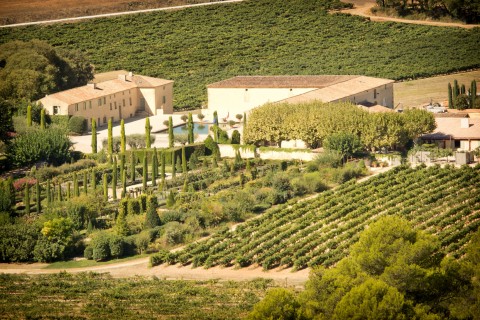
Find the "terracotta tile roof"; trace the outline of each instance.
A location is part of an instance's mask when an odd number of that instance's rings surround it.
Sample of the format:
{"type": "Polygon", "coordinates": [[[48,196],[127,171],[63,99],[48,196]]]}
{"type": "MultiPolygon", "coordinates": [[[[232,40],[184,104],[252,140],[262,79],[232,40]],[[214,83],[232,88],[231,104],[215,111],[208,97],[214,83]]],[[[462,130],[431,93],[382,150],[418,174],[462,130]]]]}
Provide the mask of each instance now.
{"type": "Polygon", "coordinates": [[[69,105],[110,95],[127,90],[135,88],[151,88],[160,86],[174,82],[172,80],[168,80],[144,76],[138,75],[133,75],[133,78],[125,74],[125,80],[117,78],[113,80],[109,80],[97,83],[95,85],[91,84],[63,91],[49,95],[49,97],[69,104],[69,105]]]}
{"type": "Polygon", "coordinates": [[[303,76],[239,76],[211,84],[206,87],[211,88],[323,88],[359,77],[360,76],[338,75],[323,75],[319,76],[305,75],[303,76]]]}
{"type": "Polygon", "coordinates": [[[445,117],[438,117],[440,118],[435,118],[437,126],[436,130],[432,133],[428,134],[422,136],[423,139],[442,140],[447,139],[460,139],[462,140],[467,139],[480,140],[480,119],[476,118],[467,118],[445,117]],[[460,125],[462,121],[468,121],[469,126],[464,128],[460,125]]]}
{"type": "Polygon", "coordinates": [[[329,86],[315,90],[283,100],[282,102],[295,103],[300,103],[315,100],[326,102],[335,101],[374,88],[395,82],[393,80],[360,76],[356,76],[344,81],[335,83],[329,86]]]}

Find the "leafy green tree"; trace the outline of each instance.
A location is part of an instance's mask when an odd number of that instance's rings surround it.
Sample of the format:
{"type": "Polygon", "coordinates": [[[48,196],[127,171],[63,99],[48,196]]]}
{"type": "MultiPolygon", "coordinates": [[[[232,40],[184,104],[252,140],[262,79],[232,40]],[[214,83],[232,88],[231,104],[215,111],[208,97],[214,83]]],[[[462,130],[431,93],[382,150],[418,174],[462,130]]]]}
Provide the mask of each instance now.
{"type": "Polygon", "coordinates": [[[361,151],[363,148],[362,144],[360,140],[356,135],[349,133],[342,132],[338,132],[330,135],[326,137],[323,141],[323,145],[326,150],[332,150],[340,153],[344,158],[348,158],[361,151]]]}
{"type": "Polygon", "coordinates": [[[15,206],[15,191],[13,183],[13,178],[9,177],[11,178],[4,180],[0,179],[0,212],[5,212],[12,213],[14,204],[15,206]]]}
{"type": "Polygon", "coordinates": [[[97,261],[107,260],[111,257],[110,250],[110,236],[104,231],[95,234],[92,238],[91,244],[90,244],[93,250],[92,254],[92,258],[97,261]]]}
{"type": "Polygon", "coordinates": [[[124,119],[121,119],[120,126],[121,124],[121,139],[120,137],[121,145],[121,149],[120,149],[122,153],[125,153],[126,148],[126,144],[125,129],[124,119]]]}
{"type": "Polygon", "coordinates": [[[231,142],[231,144],[240,144],[241,137],[239,132],[238,130],[234,130],[232,133],[231,142]]]}
{"type": "Polygon", "coordinates": [[[124,245],[125,245],[123,237],[118,235],[113,234],[109,236],[109,244],[110,254],[112,258],[117,258],[117,259],[123,256],[124,250],[124,245]]]}
{"type": "Polygon", "coordinates": [[[91,141],[92,153],[96,154],[97,152],[97,134],[96,121],[93,117],[91,123],[91,129],[92,139],[91,141]]]}
{"type": "Polygon", "coordinates": [[[0,98],[0,142],[7,142],[10,138],[8,133],[14,131],[13,121],[14,107],[13,103],[4,99],[0,98]]]}
{"type": "Polygon", "coordinates": [[[255,305],[253,311],[248,315],[247,319],[252,320],[276,319],[287,320],[303,319],[299,314],[300,305],[297,300],[293,292],[283,288],[272,288],[267,291],[266,297],[255,305]]]}
{"type": "Polygon", "coordinates": [[[146,144],[146,148],[151,148],[151,131],[152,127],[150,125],[150,121],[148,117],[147,116],[145,123],[145,130],[146,144]]]}
{"type": "Polygon", "coordinates": [[[157,202],[157,198],[154,196],[149,196],[147,200],[147,207],[146,212],[145,221],[144,225],[146,229],[153,228],[160,225],[161,223],[160,219],[156,210],[158,205],[157,202]]]}
{"type": "Polygon", "coordinates": [[[456,107],[456,109],[460,110],[464,110],[469,108],[469,106],[470,100],[468,96],[464,94],[460,94],[454,99],[454,103],[456,107]]]}
{"type": "Polygon", "coordinates": [[[45,222],[41,231],[42,236],[37,243],[34,250],[34,255],[36,260],[42,262],[50,262],[55,260],[59,260],[64,258],[67,251],[73,244],[73,222],[68,218],[57,218],[45,222]]]}
{"type": "Polygon", "coordinates": [[[97,186],[96,172],[95,168],[92,168],[91,171],[91,177],[90,179],[91,183],[92,193],[95,194],[97,186]]]}

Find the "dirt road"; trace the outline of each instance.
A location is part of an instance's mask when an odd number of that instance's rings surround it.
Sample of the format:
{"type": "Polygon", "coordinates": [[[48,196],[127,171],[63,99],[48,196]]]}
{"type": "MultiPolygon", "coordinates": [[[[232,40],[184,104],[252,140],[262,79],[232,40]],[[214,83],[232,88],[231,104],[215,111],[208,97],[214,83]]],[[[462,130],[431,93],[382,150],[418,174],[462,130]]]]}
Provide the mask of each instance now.
{"type": "Polygon", "coordinates": [[[375,0],[343,0],[343,2],[355,4],[353,9],[340,10],[342,11],[340,12],[367,17],[372,21],[381,22],[388,22],[386,21],[394,22],[414,24],[427,25],[433,26],[454,27],[458,27],[470,29],[476,27],[480,26],[480,25],[476,24],[469,24],[440,22],[436,21],[420,20],[412,20],[390,17],[376,16],[371,13],[370,9],[376,5],[375,0]]]}

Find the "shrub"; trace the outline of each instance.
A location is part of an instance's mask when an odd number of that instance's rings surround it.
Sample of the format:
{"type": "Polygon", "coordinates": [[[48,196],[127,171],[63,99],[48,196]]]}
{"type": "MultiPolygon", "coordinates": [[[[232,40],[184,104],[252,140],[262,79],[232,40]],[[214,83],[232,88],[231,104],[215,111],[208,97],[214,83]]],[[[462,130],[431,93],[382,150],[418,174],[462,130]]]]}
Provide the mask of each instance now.
{"type": "Polygon", "coordinates": [[[92,248],[92,258],[97,261],[106,260],[110,258],[111,257],[110,248],[110,241],[109,237],[107,233],[102,231],[102,232],[97,233],[93,238],[90,244],[92,248]]]}
{"type": "Polygon", "coordinates": [[[239,132],[238,130],[234,130],[232,133],[231,142],[231,144],[240,144],[241,137],[239,132]]]}
{"type": "Polygon", "coordinates": [[[184,226],[177,222],[169,222],[169,223],[165,225],[165,233],[166,243],[170,245],[174,245],[176,244],[183,243],[184,239],[185,236],[188,232],[184,226]]]}
{"type": "Polygon", "coordinates": [[[87,128],[87,123],[85,118],[81,116],[73,116],[69,119],[68,126],[68,131],[71,133],[78,134],[80,135],[86,132],[87,128]]]}

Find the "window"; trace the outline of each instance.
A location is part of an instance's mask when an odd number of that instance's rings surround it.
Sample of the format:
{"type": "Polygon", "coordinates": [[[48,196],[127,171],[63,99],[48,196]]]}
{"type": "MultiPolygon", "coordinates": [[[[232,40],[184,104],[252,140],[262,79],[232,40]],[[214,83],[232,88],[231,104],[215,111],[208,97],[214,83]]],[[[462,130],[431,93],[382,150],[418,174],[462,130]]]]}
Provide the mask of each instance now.
{"type": "Polygon", "coordinates": [[[98,100],[98,106],[101,106],[102,104],[102,100],[100,97],[98,100]]]}
{"type": "Polygon", "coordinates": [[[378,98],[377,97],[377,91],[378,90],[374,89],[374,99],[378,98]]]}
{"type": "Polygon", "coordinates": [[[125,99],[123,99],[122,103],[123,101],[123,106],[124,108],[126,104],[125,103],[125,99]]]}
{"type": "Polygon", "coordinates": [[[114,105],[116,111],[117,108],[117,102],[115,100],[114,105]]]}
{"type": "Polygon", "coordinates": [[[106,97],[103,97],[103,104],[106,104],[106,97]]]}
{"type": "Polygon", "coordinates": [[[97,118],[97,124],[100,125],[100,118],[97,118]]]}
{"type": "Polygon", "coordinates": [[[112,103],[110,101],[110,110],[112,110],[112,103]]]}
{"type": "Polygon", "coordinates": [[[60,107],[58,106],[53,106],[53,114],[55,115],[59,113],[60,107]]]}
{"type": "Polygon", "coordinates": [[[89,109],[93,108],[92,107],[92,101],[89,101],[89,109]]]}
{"type": "Polygon", "coordinates": [[[78,103],[76,103],[75,106],[75,111],[78,111],[78,103]]]}
{"type": "Polygon", "coordinates": [[[166,96],[163,96],[162,101],[163,104],[167,103],[166,102],[166,96]]]}
{"type": "Polygon", "coordinates": [[[132,105],[132,98],[129,98],[129,103],[131,107],[132,105]]]}
{"type": "Polygon", "coordinates": [[[103,124],[106,124],[107,123],[107,119],[105,115],[103,118],[103,124]]]}
{"type": "Polygon", "coordinates": [[[86,102],[83,102],[83,109],[86,110],[86,102]]]}

